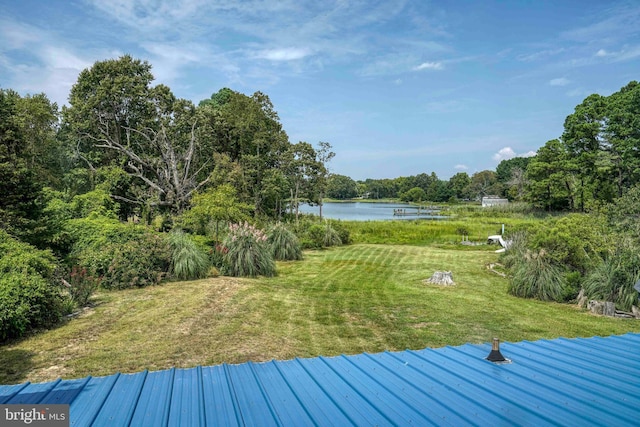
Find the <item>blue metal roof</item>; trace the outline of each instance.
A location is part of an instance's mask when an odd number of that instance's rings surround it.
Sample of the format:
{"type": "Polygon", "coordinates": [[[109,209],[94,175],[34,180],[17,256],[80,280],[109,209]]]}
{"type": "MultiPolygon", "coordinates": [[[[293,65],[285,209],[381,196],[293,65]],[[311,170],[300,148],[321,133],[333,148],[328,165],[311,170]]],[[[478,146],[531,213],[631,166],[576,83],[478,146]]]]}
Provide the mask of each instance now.
{"type": "Polygon", "coordinates": [[[485,360],[491,349],[489,344],[347,356],[317,358],[192,368],[57,381],[39,384],[0,385],[0,404],[25,403],[69,403],[72,426],[192,426],[277,425],[291,426],[432,425],[565,425],[570,426],[637,425],[640,412],[640,334],[626,334],[620,336],[545,340],[502,344],[500,352],[513,363],[495,364],[485,360]]]}

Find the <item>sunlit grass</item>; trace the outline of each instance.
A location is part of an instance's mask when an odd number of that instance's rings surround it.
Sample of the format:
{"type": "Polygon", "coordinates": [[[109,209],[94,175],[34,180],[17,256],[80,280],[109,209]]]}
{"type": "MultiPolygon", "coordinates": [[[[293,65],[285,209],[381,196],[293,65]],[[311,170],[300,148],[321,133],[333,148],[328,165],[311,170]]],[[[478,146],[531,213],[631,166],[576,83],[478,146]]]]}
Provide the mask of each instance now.
{"type": "Polygon", "coordinates": [[[543,338],[608,335],[640,330],[640,321],[597,317],[570,305],[518,298],[507,294],[507,280],[489,271],[486,264],[497,261],[497,254],[484,250],[461,251],[447,247],[358,244],[305,253],[305,261],[278,262],[279,275],[273,278],[239,279],[226,277],[187,282],[176,282],[154,287],[99,293],[95,308],[55,329],[0,347],[0,384],[51,380],[60,376],[68,378],[180,367],[278,359],[424,348],[490,341],[494,336],[507,341],[533,340],[543,338]],[[456,284],[450,288],[423,283],[435,270],[451,270],[456,284]]]}

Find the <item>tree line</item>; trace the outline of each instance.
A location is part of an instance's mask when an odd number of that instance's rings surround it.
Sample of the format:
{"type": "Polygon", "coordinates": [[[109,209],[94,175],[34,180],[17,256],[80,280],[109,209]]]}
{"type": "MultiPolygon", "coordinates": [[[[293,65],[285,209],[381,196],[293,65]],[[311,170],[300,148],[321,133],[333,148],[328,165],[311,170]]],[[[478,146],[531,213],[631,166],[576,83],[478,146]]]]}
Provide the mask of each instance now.
{"type": "Polygon", "coordinates": [[[369,179],[360,182],[341,175],[333,175],[329,180],[327,196],[338,199],[357,197],[374,198],[398,198],[408,201],[425,201],[442,202],[462,200],[477,200],[486,195],[504,196],[510,200],[528,202],[536,208],[552,211],[567,211],[584,212],[614,201],[640,182],[640,83],[633,81],[609,96],[591,94],[565,119],[563,133],[559,138],[548,141],[531,157],[517,157],[499,162],[495,171],[489,170],[480,171],[470,176],[465,172],[457,173],[448,180],[440,180],[435,173],[389,179],[369,179]]]}

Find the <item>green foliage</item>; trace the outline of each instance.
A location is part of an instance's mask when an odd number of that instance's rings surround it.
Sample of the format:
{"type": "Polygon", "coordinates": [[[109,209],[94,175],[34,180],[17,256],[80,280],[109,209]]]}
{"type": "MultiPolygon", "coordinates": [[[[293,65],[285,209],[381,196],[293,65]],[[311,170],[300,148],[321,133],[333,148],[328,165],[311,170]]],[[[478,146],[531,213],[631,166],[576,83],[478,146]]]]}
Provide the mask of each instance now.
{"type": "Polygon", "coordinates": [[[545,301],[555,301],[560,302],[564,300],[566,283],[564,277],[562,268],[555,264],[547,255],[546,250],[542,249],[536,252],[526,251],[523,257],[517,260],[512,268],[512,275],[509,286],[509,293],[516,296],[526,298],[534,298],[545,301]]]}
{"type": "Polygon", "coordinates": [[[274,276],[276,272],[275,262],[271,253],[266,234],[261,230],[245,222],[241,224],[234,224],[230,225],[228,234],[224,241],[223,245],[227,251],[224,255],[224,259],[227,269],[224,273],[234,276],[247,277],[265,276],[267,277],[274,276]]]}
{"type": "Polygon", "coordinates": [[[91,297],[98,287],[100,283],[100,280],[91,276],[85,268],[74,266],[69,274],[68,289],[71,299],[78,308],[87,306],[91,297]]]}
{"type": "Polygon", "coordinates": [[[279,260],[300,260],[303,258],[301,246],[296,235],[281,223],[277,223],[268,229],[267,240],[271,248],[274,259],[279,260]]]}
{"type": "Polygon", "coordinates": [[[638,304],[638,291],[633,287],[640,278],[640,249],[628,240],[621,242],[616,249],[588,274],[584,282],[585,295],[591,299],[609,301],[614,302],[619,309],[631,312],[631,307],[638,304]]]}
{"type": "Polygon", "coordinates": [[[75,195],[71,201],[71,209],[75,218],[84,218],[92,214],[105,217],[117,218],[117,213],[119,209],[119,205],[113,201],[113,200],[105,190],[97,189],[80,195],[75,195]]]}
{"type": "Polygon", "coordinates": [[[168,234],[168,239],[171,252],[171,269],[173,276],[181,280],[192,280],[206,277],[211,266],[210,262],[207,256],[190,237],[189,235],[179,230],[175,230],[168,234]]]}
{"type": "Polygon", "coordinates": [[[194,195],[191,201],[191,208],[182,214],[178,222],[183,226],[199,234],[206,234],[207,230],[209,224],[213,224],[213,231],[217,240],[221,222],[238,222],[248,219],[248,214],[252,208],[249,204],[238,202],[236,190],[229,184],[225,184],[215,188],[210,188],[203,192],[194,195]]]}
{"type": "Polygon", "coordinates": [[[427,198],[426,192],[422,188],[418,187],[414,187],[405,192],[400,195],[400,199],[403,201],[414,202],[418,202],[425,201],[427,198]]]}
{"type": "Polygon", "coordinates": [[[56,267],[55,260],[49,251],[38,250],[9,236],[5,231],[0,230],[0,341],[21,336],[30,329],[52,325],[60,319],[64,313],[63,300],[60,285],[54,284],[54,271],[56,267]]]}
{"type": "Polygon", "coordinates": [[[354,180],[347,176],[336,174],[329,175],[327,186],[327,197],[341,200],[354,198],[358,195],[356,182],[354,180]]]}
{"type": "MultiPolygon", "coordinates": [[[[344,244],[339,233],[332,225],[331,221],[325,221],[324,224],[313,223],[310,225],[303,228],[301,243],[303,248],[308,249],[320,249],[324,247],[330,247],[344,244]]],[[[349,238],[349,233],[347,229],[343,227],[338,226],[341,230],[343,235],[349,238]]]]}
{"type": "Polygon", "coordinates": [[[342,245],[347,245],[352,243],[350,232],[348,226],[341,221],[337,220],[331,220],[327,221],[335,231],[339,238],[342,245]]]}
{"type": "Polygon", "coordinates": [[[640,183],[626,192],[609,207],[608,214],[609,223],[619,232],[625,234],[633,235],[636,239],[640,239],[640,183]]]}
{"type": "Polygon", "coordinates": [[[552,258],[556,265],[563,265],[570,271],[578,271],[583,275],[592,268],[599,264],[613,246],[614,242],[611,235],[608,231],[605,217],[594,214],[570,214],[538,225],[534,227],[529,237],[530,249],[545,249],[548,258],[552,258]]]}
{"type": "Polygon", "coordinates": [[[71,262],[87,269],[90,275],[101,279],[101,286],[108,289],[119,289],[131,287],[140,287],[159,283],[163,278],[168,270],[170,261],[170,253],[167,242],[161,235],[142,225],[120,223],[117,219],[94,216],[85,218],[69,220],[69,232],[75,239],[70,256],[71,262]]]}

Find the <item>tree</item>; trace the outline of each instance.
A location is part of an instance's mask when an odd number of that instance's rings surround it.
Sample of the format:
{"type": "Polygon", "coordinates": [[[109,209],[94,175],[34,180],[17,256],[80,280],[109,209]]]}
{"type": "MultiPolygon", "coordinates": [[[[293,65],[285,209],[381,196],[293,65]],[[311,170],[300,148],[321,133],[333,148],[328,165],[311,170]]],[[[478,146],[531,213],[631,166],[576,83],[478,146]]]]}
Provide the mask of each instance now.
{"type": "Polygon", "coordinates": [[[562,136],[562,141],[566,146],[567,153],[575,160],[577,168],[578,186],[578,198],[581,212],[585,210],[586,202],[592,199],[598,199],[598,192],[607,187],[607,183],[601,181],[598,171],[597,160],[603,146],[606,142],[605,127],[605,120],[606,98],[593,93],[575,108],[575,112],[567,117],[564,124],[564,132],[562,136]]]}
{"type": "Polygon", "coordinates": [[[301,199],[307,201],[311,201],[313,192],[311,179],[319,174],[318,170],[320,166],[317,161],[317,154],[313,147],[308,143],[302,141],[291,146],[286,156],[286,166],[290,184],[290,214],[295,209],[296,221],[299,213],[298,209],[301,199]]]}
{"type": "Polygon", "coordinates": [[[327,164],[335,155],[335,153],[331,151],[332,146],[327,142],[321,142],[318,143],[318,148],[316,151],[316,157],[318,166],[315,170],[317,174],[314,176],[315,190],[317,197],[317,202],[319,206],[319,216],[322,221],[322,215],[323,199],[326,192],[329,171],[327,164]]]}
{"type": "Polygon", "coordinates": [[[237,200],[236,191],[231,185],[226,184],[216,188],[210,188],[203,192],[195,194],[192,199],[191,208],[183,213],[180,221],[186,226],[192,229],[198,233],[205,234],[206,229],[209,224],[215,224],[215,237],[217,241],[219,237],[219,224],[224,221],[238,223],[242,221],[246,221],[249,213],[252,207],[237,200]]]}
{"type": "Polygon", "coordinates": [[[260,92],[255,92],[252,97],[224,88],[213,94],[210,99],[201,101],[197,111],[201,122],[200,136],[212,146],[215,152],[226,155],[231,163],[237,164],[242,171],[242,182],[238,182],[240,195],[255,205],[255,214],[268,213],[279,214],[277,207],[268,203],[276,203],[277,198],[273,198],[273,188],[266,190],[264,185],[274,185],[272,169],[284,169],[285,154],[290,146],[287,134],[283,129],[278,116],[268,96],[260,92]]]}
{"type": "Polygon", "coordinates": [[[526,177],[529,182],[527,189],[527,199],[535,206],[548,210],[573,209],[574,205],[574,179],[570,172],[572,159],[563,144],[558,139],[549,141],[539,149],[536,156],[532,158],[527,168],[526,177]]]}
{"type": "Polygon", "coordinates": [[[606,112],[607,118],[605,133],[607,140],[604,149],[607,153],[611,165],[610,169],[617,186],[617,197],[622,196],[623,192],[640,181],[640,157],[637,153],[640,149],[640,83],[632,81],[618,92],[611,95],[608,99],[606,112]]]}
{"type": "Polygon", "coordinates": [[[466,190],[472,199],[479,199],[488,195],[496,195],[500,193],[500,187],[497,180],[495,171],[485,170],[483,171],[474,173],[471,178],[471,181],[466,190]]]}
{"type": "Polygon", "coordinates": [[[115,165],[121,166],[128,174],[136,179],[137,188],[128,196],[112,195],[122,201],[138,205],[168,209],[173,212],[180,212],[186,207],[192,195],[209,181],[208,168],[211,153],[200,153],[208,146],[199,143],[196,127],[197,119],[194,106],[188,101],[177,99],[165,85],[152,86],[151,65],[126,55],[118,59],[96,62],[92,67],[81,72],[69,95],[70,107],[63,110],[65,122],[75,134],[77,139],[77,153],[92,171],[98,166],[115,165]]]}
{"type": "Polygon", "coordinates": [[[466,172],[459,172],[452,176],[449,180],[448,185],[454,196],[459,199],[463,199],[468,198],[468,194],[465,192],[467,188],[471,183],[471,179],[466,172]]]}
{"type": "Polygon", "coordinates": [[[514,199],[519,200],[523,195],[526,182],[525,171],[532,157],[516,157],[506,160],[502,160],[498,165],[496,169],[496,175],[498,182],[502,184],[505,190],[503,195],[512,200],[514,199]]]}
{"type": "Polygon", "coordinates": [[[354,198],[358,195],[358,191],[356,182],[348,176],[336,174],[330,174],[327,185],[327,195],[328,197],[341,200],[354,198]]]}
{"type": "Polygon", "coordinates": [[[420,202],[425,201],[427,197],[426,193],[421,187],[415,187],[400,195],[402,201],[416,202],[420,202]]]}
{"type": "Polygon", "coordinates": [[[55,144],[55,128],[57,121],[57,107],[49,102],[45,95],[21,97],[14,91],[0,89],[0,183],[0,228],[39,246],[45,226],[41,222],[42,207],[39,201],[42,187],[51,180],[55,167],[50,163],[51,155],[50,150],[55,144]]]}

